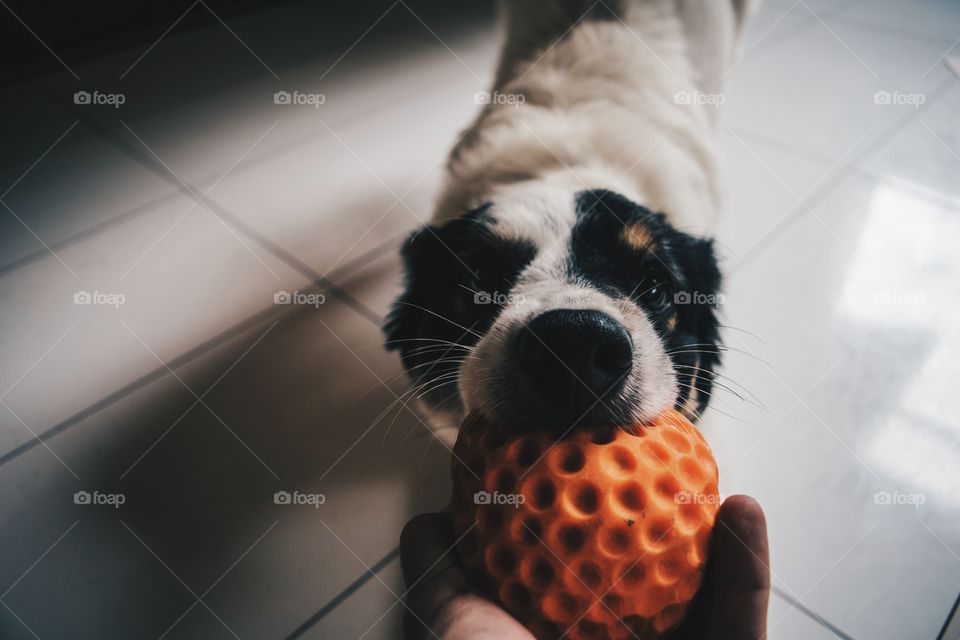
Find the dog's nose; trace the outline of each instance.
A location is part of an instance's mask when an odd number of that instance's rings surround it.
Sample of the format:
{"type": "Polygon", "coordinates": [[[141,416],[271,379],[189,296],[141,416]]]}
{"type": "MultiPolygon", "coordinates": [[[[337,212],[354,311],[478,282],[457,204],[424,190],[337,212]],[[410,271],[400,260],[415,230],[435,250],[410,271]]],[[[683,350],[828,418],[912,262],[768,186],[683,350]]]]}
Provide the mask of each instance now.
{"type": "Polygon", "coordinates": [[[535,317],[518,334],[516,346],[518,359],[527,379],[542,396],[555,407],[568,408],[573,414],[571,418],[576,419],[606,396],[619,390],[632,364],[633,346],[629,334],[620,323],[608,315],[597,310],[581,309],[555,309],[535,317]]]}

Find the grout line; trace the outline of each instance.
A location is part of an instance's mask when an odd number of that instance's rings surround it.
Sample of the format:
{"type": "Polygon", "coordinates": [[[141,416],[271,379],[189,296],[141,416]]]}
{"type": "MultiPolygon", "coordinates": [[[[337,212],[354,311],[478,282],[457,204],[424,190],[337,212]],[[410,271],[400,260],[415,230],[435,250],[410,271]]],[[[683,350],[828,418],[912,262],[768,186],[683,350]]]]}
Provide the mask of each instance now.
{"type": "Polygon", "coordinates": [[[960,595],[958,595],[951,608],[935,640],[955,640],[960,637],[960,595]]]}
{"type": "Polygon", "coordinates": [[[843,640],[854,640],[853,637],[847,634],[821,616],[805,606],[804,604],[794,598],[779,587],[775,585],[771,585],[771,593],[779,597],[812,620],[827,629],[839,638],[843,640]]]}
{"type": "MultiPolygon", "coordinates": [[[[782,32],[778,34],[777,38],[771,38],[769,34],[757,34],[765,37],[751,44],[741,37],[740,47],[734,54],[741,55],[740,49],[746,50],[746,55],[734,63],[734,67],[748,60],[753,53],[766,53],[803,34],[817,24],[814,15],[808,14],[798,19],[793,25],[782,25],[782,32]]],[[[744,34],[753,35],[749,32],[755,24],[752,20],[748,20],[747,30],[744,34]]],[[[729,72],[733,73],[733,66],[729,72]]],[[[789,13],[793,9],[787,9],[789,13]]]]}
{"type": "Polygon", "coordinates": [[[50,257],[50,253],[71,246],[109,229],[120,226],[156,209],[181,194],[175,191],[171,191],[163,195],[146,202],[106,220],[94,224],[81,230],[70,236],[54,243],[49,243],[46,248],[40,249],[0,266],[0,278],[32,263],[50,257]]]}
{"type": "Polygon", "coordinates": [[[201,192],[192,184],[181,184],[162,163],[150,157],[125,140],[106,125],[94,120],[81,110],[71,107],[63,107],[70,113],[86,124],[91,131],[98,133],[108,142],[158,176],[175,186],[175,190],[187,196],[208,209],[226,223],[256,243],[263,249],[295,270],[315,284],[323,287],[330,293],[372,323],[378,326],[382,320],[375,312],[348,293],[331,282],[289,251],[269,238],[218,202],[201,192]]]}
{"type": "Polygon", "coordinates": [[[318,622],[324,618],[363,586],[372,578],[399,557],[399,547],[395,547],[390,552],[334,597],[287,636],[284,640],[294,640],[300,637],[318,622]]]}
{"type": "MultiPolygon", "coordinates": [[[[183,189],[175,189],[171,191],[116,215],[109,219],[85,228],[63,239],[48,245],[51,249],[58,250],[72,246],[101,232],[130,222],[172,200],[178,195],[184,195],[183,189]]],[[[230,177],[242,176],[247,171],[254,170],[306,147],[315,142],[329,136],[329,131],[324,129],[315,131],[279,144],[275,147],[267,149],[236,164],[230,177]]],[[[39,249],[8,263],[0,266],[0,278],[31,263],[49,256],[48,249],[39,249]]],[[[389,105],[377,104],[365,109],[361,109],[334,123],[339,126],[349,126],[354,122],[378,113],[389,105]]],[[[59,97],[48,86],[33,84],[32,89],[55,107],[75,115],[70,109],[65,108],[59,97]]],[[[195,180],[191,185],[195,188],[207,186],[220,177],[218,171],[195,180]]],[[[86,130],[91,133],[101,133],[100,129],[92,127],[86,119],[81,121],[86,130]]],[[[94,119],[98,125],[109,126],[94,119]]],[[[410,95],[416,95],[417,90],[411,90],[410,95]]]]}
{"type": "MultiPolygon", "coordinates": [[[[342,604],[362,586],[399,556],[399,547],[396,547],[376,564],[372,566],[373,572],[365,571],[355,580],[297,628],[294,632],[287,636],[284,640],[293,640],[299,637],[311,627],[342,604]]],[[[823,627],[842,640],[855,640],[852,636],[848,635],[838,627],[807,607],[777,586],[771,584],[771,595],[781,598],[788,604],[817,624],[823,627]]],[[[938,636],[938,640],[953,640],[938,636]]],[[[956,612],[958,600],[952,613],[956,612]]]]}
{"type": "MultiPolygon", "coordinates": [[[[818,25],[817,18],[833,17],[836,9],[843,0],[835,0],[832,4],[817,10],[803,10],[804,14],[792,26],[788,25],[783,27],[783,31],[775,40],[766,37],[752,45],[748,45],[748,52],[736,65],[746,60],[752,52],[765,52],[780,45],[785,42],[805,33],[809,28],[818,25]]],[[[747,33],[753,26],[755,15],[748,18],[747,33]]],[[[794,2],[791,6],[787,8],[787,13],[793,11],[798,3],[794,2]]],[[[866,0],[854,0],[855,5],[866,0]]],[[[745,45],[746,41],[741,41],[741,49],[745,45]]],[[[765,3],[768,7],[771,3],[765,3]]]]}
{"type": "MultiPolygon", "coordinates": [[[[343,264],[324,277],[284,249],[241,221],[235,227],[283,262],[309,278],[311,285],[323,289],[379,328],[384,319],[335,283],[396,248],[408,231],[402,232],[343,264]]],[[[165,368],[160,367],[140,377],[69,417],[26,442],[0,456],[0,466],[9,462],[149,384],[163,377],[168,373],[165,368]]],[[[181,367],[252,327],[284,310],[271,305],[236,324],[168,362],[173,369],[181,367]]],[[[158,173],[165,181],[171,181],[166,172],[158,171],[153,162],[123,140],[119,140],[105,125],[79,114],[81,122],[92,132],[100,134],[112,144],[154,173],[158,173]]],[[[237,220],[235,216],[219,203],[201,201],[206,207],[217,208],[229,220],[237,220]]],[[[177,194],[184,194],[195,200],[197,196],[178,183],[176,189],[161,198],[170,198],[177,194]]],[[[125,214],[130,219],[156,205],[155,200],[125,214]]],[[[113,219],[80,233],[91,235],[117,221],[113,219]]],[[[68,112],[76,114],[74,110],[64,107],[55,97],[44,91],[46,97],[68,112]]],[[[61,241],[60,245],[76,242],[75,236],[61,241]]],[[[21,264],[34,260],[28,256],[17,261],[21,264]]],[[[264,163],[277,156],[264,154],[264,163]]],[[[0,267],[0,277],[6,272],[7,267],[0,267]]]]}
{"type": "MultiPolygon", "coordinates": [[[[0,456],[0,466],[15,459],[42,443],[46,442],[80,422],[128,396],[151,383],[164,377],[170,373],[165,367],[160,366],[83,409],[24,443],[0,456]]],[[[269,319],[274,313],[272,309],[266,309],[244,320],[216,336],[168,362],[171,369],[179,368],[230,339],[238,336],[261,322],[269,319]]]]}
{"type": "Polygon", "coordinates": [[[841,13],[849,7],[838,8],[825,11],[821,14],[834,21],[880,33],[892,33],[928,43],[934,43],[939,42],[945,44],[952,43],[951,39],[942,36],[926,33],[903,27],[870,21],[857,16],[841,13]]]}
{"type": "MultiPolygon", "coordinates": [[[[865,167],[861,165],[855,165],[851,167],[852,173],[867,180],[885,183],[891,183],[900,190],[906,191],[915,197],[947,209],[960,211],[960,202],[957,198],[924,190],[922,184],[914,187],[910,184],[899,182],[895,176],[865,167]]],[[[750,138],[768,147],[775,148],[793,155],[819,163],[828,163],[832,160],[826,156],[797,147],[791,144],[771,138],[766,135],[747,130],[740,127],[727,125],[736,134],[744,138],[750,138]]]]}
{"type": "MultiPolygon", "coordinates": [[[[0,466],[15,459],[39,445],[46,442],[77,424],[148,385],[168,375],[169,371],[166,367],[160,366],[76,413],[24,443],[0,456],[0,466]]],[[[271,305],[167,362],[171,370],[175,370],[206,354],[219,346],[288,309],[280,305],[271,305]]],[[[396,248],[397,239],[393,238],[343,265],[329,275],[331,279],[340,280],[350,275],[365,264],[371,263],[378,258],[396,248]]],[[[324,286],[320,287],[335,295],[334,291],[324,286]]],[[[377,326],[381,323],[378,316],[377,326]]]]}
{"type": "Polygon", "coordinates": [[[732,276],[768,247],[787,230],[805,217],[804,212],[810,210],[821,203],[834,189],[839,184],[851,174],[861,170],[860,163],[867,159],[885,145],[895,136],[911,124],[955,86],[955,81],[951,79],[927,94],[928,100],[921,106],[906,113],[895,121],[861,152],[848,161],[843,163],[835,172],[823,181],[819,188],[801,202],[795,204],[796,211],[789,214],[767,234],[763,241],[753,247],[726,272],[732,276]]]}

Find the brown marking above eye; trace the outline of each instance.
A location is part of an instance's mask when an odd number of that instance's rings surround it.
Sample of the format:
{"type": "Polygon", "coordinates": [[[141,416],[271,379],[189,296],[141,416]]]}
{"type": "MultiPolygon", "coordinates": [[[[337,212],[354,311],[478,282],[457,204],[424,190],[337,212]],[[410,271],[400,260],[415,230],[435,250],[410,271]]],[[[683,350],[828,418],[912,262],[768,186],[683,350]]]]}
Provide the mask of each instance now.
{"type": "Polygon", "coordinates": [[[652,249],[656,247],[656,243],[649,229],[643,223],[635,222],[625,227],[621,233],[621,239],[630,247],[637,250],[646,249],[652,249]]]}

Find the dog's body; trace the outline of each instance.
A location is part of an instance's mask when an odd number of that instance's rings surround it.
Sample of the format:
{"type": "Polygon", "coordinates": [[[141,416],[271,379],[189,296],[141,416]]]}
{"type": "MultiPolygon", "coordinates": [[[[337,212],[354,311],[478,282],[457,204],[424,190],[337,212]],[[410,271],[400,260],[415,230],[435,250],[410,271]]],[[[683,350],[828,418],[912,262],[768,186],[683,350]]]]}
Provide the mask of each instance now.
{"type": "Polygon", "coordinates": [[[677,306],[677,295],[714,296],[720,283],[709,236],[720,210],[720,188],[713,146],[719,79],[732,58],[745,4],[734,0],[625,0],[618,2],[507,0],[501,5],[506,37],[489,103],[453,149],[432,225],[414,235],[404,249],[408,272],[407,290],[395,307],[387,326],[389,345],[399,350],[435,427],[459,424],[466,410],[480,410],[508,427],[545,426],[561,433],[578,426],[610,425],[645,419],[674,404],[695,418],[708,400],[719,352],[714,300],[677,306]]]}

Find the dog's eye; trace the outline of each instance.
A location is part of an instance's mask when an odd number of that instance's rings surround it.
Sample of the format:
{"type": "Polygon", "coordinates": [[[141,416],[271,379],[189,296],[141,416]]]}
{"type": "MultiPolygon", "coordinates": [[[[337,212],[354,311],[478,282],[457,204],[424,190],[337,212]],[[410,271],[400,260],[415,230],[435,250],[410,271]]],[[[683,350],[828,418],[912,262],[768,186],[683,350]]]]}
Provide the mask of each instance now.
{"type": "Polygon", "coordinates": [[[668,306],[669,300],[666,289],[662,286],[656,286],[646,291],[641,297],[642,301],[655,310],[659,311],[664,309],[668,306]]]}

